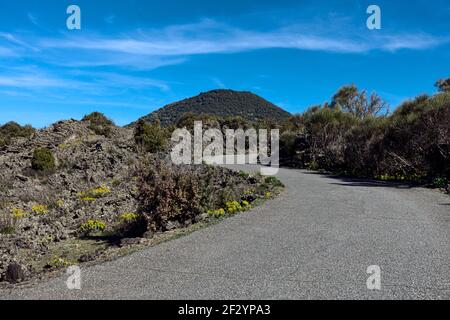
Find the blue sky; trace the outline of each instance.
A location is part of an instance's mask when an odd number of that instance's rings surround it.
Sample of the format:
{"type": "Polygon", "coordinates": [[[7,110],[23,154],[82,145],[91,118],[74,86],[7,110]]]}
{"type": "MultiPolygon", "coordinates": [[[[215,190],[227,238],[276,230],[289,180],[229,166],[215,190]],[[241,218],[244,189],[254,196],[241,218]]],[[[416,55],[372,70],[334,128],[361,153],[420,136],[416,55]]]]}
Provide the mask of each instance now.
{"type": "Polygon", "coordinates": [[[90,0],[18,0],[12,1],[0,0],[0,124],[10,120],[42,127],[61,119],[76,118],[95,110],[103,112],[121,126],[168,103],[215,88],[227,88],[252,91],[294,113],[327,101],[340,86],[353,83],[370,91],[376,91],[394,107],[404,100],[422,93],[433,93],[435,80],[450,76],[450,4],[449,0],[376,1],[338,0],[334,1],[240,0],[214,1],[90,0]],[[81,6],[82,29],[70,31],[66,27],[66,9],[71,3],[81,6]],[[380,5],[382,12],[382,30],[368,30],[366,9],[371,4],[380,5]]]}

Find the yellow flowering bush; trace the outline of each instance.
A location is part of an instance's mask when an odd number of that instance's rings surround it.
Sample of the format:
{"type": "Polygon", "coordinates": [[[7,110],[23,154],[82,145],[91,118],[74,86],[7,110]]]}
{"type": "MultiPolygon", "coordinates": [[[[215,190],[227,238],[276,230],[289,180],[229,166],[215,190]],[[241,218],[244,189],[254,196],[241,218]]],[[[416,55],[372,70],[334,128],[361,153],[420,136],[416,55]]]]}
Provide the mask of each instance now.
{"type": "Polygon", "coordinates": [[[248,201],[244,200],[245,201],[242,201],[241,205],[243,209],[243,211],[246,211],[251,209],[252,207],[250,203],[248,201]]]}
{"type": "Polygon", "coordinates": [[[91,190],[90,189],[90,193],[95,197],[99,197],[111,192],[111,190],[105,185],[103,185],[99,187],[91,190]]]}
{"type": "Polygon", "coordinates": [[[24,210],[18,208],[14,208],[11,210],[11,214],[14,219],[20,219],[24,218],[27,214],[24,210]]]}
{"type": "Polygon", "coordinates": [[[242,211],[242,207],[240,203],[236,201],[231,201],[226,203],[227,213],[232,214],[242,211]]]}
{"type": "Polygon", "coordinates": [[[44,215],[49,213],[48,207],[44,205],[34,205],[32,208],[32,210],[34,213],[44,215]]]}
{"type": "Polygon", "coordinates": [[[119,216],[120,220],[120,221],[124,223],[129,223],[134,222],[139,218],[138,214],[134,213],[125,213],[119,216]]]}
{"type": "Polygon", "coordinates": [[[221,209],[213,210],[208,210],[208,212],[207,213],[212,216],[219,217],[224,216],[226,212],[225,211],[223,208],[219,208],[221,209]]]}
{"type": "Polygon", "coordinates": [[[88,234],[94,232],[100,232],[105,230],[106,228],[106,224],[103,222],[99,220],[88,220],[80,226],[79,230],[84,234],[88,234]]]}
{"type": "Polygon", "coordinates": [[[97,198],[89,197],[84,197],[80,199],[83,201],[90,202],[97,200],[95,199],[97,198]]]}
{"type": "Polygon", "coordinates": [[[102,185],[96,188],[84,191],[78,193],[78,195],[82,201],[94,201],[97,199],[102,197],[111,192],[110,188],[106,185],[102,185]]]}
{"type": "Polygon", "coordinates": [[[66,259],[62,258],[55,258],[49,262],[47,266],[48,267],[54,269],[58,269],[67,267],[71,264],[66,259]]]}

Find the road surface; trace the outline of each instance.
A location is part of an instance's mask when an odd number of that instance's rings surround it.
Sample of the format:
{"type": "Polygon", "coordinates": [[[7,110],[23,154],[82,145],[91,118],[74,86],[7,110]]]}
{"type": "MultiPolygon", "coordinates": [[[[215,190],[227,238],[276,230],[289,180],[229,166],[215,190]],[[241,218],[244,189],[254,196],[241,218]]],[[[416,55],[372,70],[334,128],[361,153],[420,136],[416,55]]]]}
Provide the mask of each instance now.
{"type": "Polygon", "coordinates": [[[33,287],[0,292],[0,298],[9,299],[244,299],[450,299],[450,197],[435,191],[377,182],[336,178],[300,170],[280,169],[278,176],[287,186],[283,195],[249,212],[232,217],[216,225],[206,228],[184,237],[161,244],[113,261],[82,269],[82,290],[67,290],[66,277],[55,278],[33,287]],[[368,290],[366,282],[369,277],[367,268],[374,265],[381,267],[381,290],[368,290]]]}

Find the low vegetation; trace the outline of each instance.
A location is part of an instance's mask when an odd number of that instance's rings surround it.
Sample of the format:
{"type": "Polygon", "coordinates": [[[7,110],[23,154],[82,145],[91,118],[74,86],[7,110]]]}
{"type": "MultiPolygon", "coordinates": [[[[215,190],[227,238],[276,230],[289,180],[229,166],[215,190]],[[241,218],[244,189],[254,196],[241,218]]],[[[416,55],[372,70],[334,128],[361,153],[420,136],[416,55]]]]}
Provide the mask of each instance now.
{"type": "Polygon", "coordinates": [[[299,167],[325,170],[348,175],[389,180],[411,181],[428,184],[439,180],[441,185],[450,178],[450,94],[448,90],[448,80],[440,80],[439,85],[441,92],[433,96],[422,95],[401,105],[392,114],[387,114],[387,106],[376,95],[368,99],[353,86],[342,89],[335,95],[332,103],[311,108],[303,114],[293,117],[290,121],[283,123],[280,146],[284,164],[299,167]]]}
{"type": "Polygon", "coordinates": [[[282,185],[277,179],[272,179],[266,184],[262,176],[245,176],[237,172],[232,172],[223,168],[204,166],[176,166],[160,160],[146,162],[138,171],[139,183],[139,194],[140,212],[146,218],[147,229],[154,232],[170,230],[176,227],[183,227],[199,221],[204,218],[204,214],[217,217],[244,211],[251,209],[251,203],[260,198],[264,198],[267,192],[278,192],[282,185]],[[249,185],[255,187],[249,189],[249,185]]]}
{"type": "Polygon", "coordinates": [[[81,235],[84,236],[92,236],[93,234],[97,234],[102,232],[106,230],[106,225],[103,221],[97,220],[93,220],[91,219],[82,224],[79,229],[81,235]]]}
{"type": "Polygon", "coordinates": [[[134,136],[136,144],[142,151],[153,153],[159,152],[164,150],[168,144],[168,142],[170,135],[170,131],[166,129],[162,128],[159,121],[155,121],[155,123],[148,123],[140,119],[135,126],[135,131],[134,136]]]}
{"type": "Polygon", "coordinates": [[[114,127],[114,122],[106,117],[105,115],[99,112],[94,112],[90,114],[85,116],[82,120],[82,121],[90,123],[89,124],[88,128],[98,135],[102,135],[107,137],[110,135],[113,125],[114,127]]]}
{"type": "Polygon", "coordinates": [[[32,136],[35,131],[30,125],[22,126],[18,124],[15,122],[8,122],[0,127],[0,148],[5,146],[11,143],[11,140],[15,138],[21,138],[19,137],[26,138],[32,136]]]}
{"type": "Polygon", "coordinates": [[[50,149],[46,148],[38,148],[34,150],[31,162],[32,164],[32,169],[33,169],[39,172],[50,172],[54,171],[56,167],[55,162],[55,158],[53,153],[50,149]]]}

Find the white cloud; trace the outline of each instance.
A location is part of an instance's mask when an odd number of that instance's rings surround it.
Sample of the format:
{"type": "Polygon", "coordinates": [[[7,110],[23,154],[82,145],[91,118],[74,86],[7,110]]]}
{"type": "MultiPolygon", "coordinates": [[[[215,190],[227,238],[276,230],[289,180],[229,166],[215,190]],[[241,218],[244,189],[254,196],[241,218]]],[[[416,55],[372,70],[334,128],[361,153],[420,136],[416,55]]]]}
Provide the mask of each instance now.
{"type": "Polygon", "coordinates": [[[0,75],[0,87],[21,88],[64,88],[76,85],[77,83],[73,81],[69,81],[55,77],[47,76],[32,74],[25,74],[13,75],[11,74],[6,76],[0,75]]]}
{"type": "Polygon", "coordinates": [[[83,36],[60,32],[59,37],[45,38],[25,36],[23,40],[18,36],[7,33],[0,33],[0,38],[7,40],[8,45],[0,47],[0,56],[14,55],[23,56],[26,49],[27,58],[53,65],[74,68],[110,66],[136,70],[150,70],[165,66],[181,64],[194,55],[225,54],[265,49],[296,49],[301,50],[358,54],[366,53],[375,50],[394,52],[401,49],[422,50],[439,46],[450,42],[450,37],[439,37],[424,33],[399,34],[373,33],[348,27],[339,29],[335,26],[330,30],[326,22],[298,25],[263,31],[258,31],[234,27],[207,19],[198,23],[170,26],[160,29],[141,29],[113,36],[108,36],[83,32],[83,36]]]}
{"type": "Polygon", "coordinates": [[[209,20],[206,20],[197,24],[177,25],[167,27],[161,30],[142,30],[122,36],[112,37],[93,36],[89,37],[68,37],[64,39],[45,39],[40,42],[41,46],[54,49],[73,49],[93,52],[95,51],[126,54],[144,57],[153,56],[159,57],[182,56],[205,54],[243,52],[251,50],[280,48],[319,51],[347,53],[362,53],[375,50],[395,51],[401,49],[424,49],[440,45],[449,42],[449,37],[441,38],[426,34],[403,34],[380,36],[368,36],[367,33],[358,35],[355,31],[348,35],[342,35],[318,33],[312,27],[309,32],[305,34],[305,26],[294,26],[264,32],[235,28],[209,20]]]}
{"type": "Polygon", "coordinates": [[[163,92],[170,91],[170,86],[166,82],[146,77],[127,75],[111,72],[103,72],[76,70],[59,71],[57,74],[32,65],[20,66],[0,68],[0,88],[5,88],[4,93],[9,92],[15,92],[10,89],[24,89],[28,91],[39,91],[44,89],[47,93],[49,89],[54,92],[73,92],[86,94],[90,96],[95,96],[108,95],[123,90],[145,90],[155,88],[163,92]]]}

